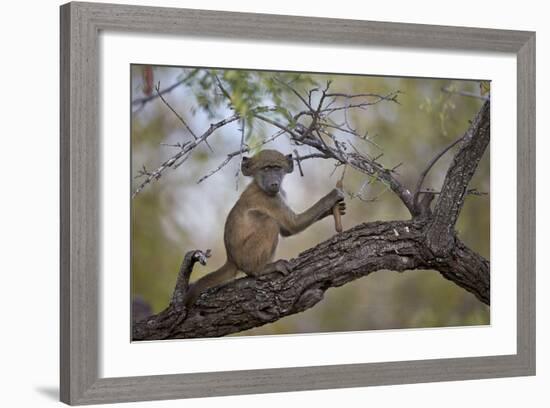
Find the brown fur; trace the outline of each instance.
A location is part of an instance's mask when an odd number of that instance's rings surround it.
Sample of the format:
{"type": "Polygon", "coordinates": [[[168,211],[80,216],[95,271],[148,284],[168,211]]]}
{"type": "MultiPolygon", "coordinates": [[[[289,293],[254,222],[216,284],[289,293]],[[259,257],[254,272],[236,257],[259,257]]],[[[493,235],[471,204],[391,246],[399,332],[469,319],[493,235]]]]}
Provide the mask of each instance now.
{"type": "Polygon", "coordinates": [[[284,174],[292,171],[292,158],[273,150],[264,150],[252,158],[243,158],[242,174],[254,177],[254,181],[249,184],[230,212],[225,223],[224,240],[228,260],[220,269],[205,276],[192,285],[187,295],[187,305],[192,304],[201,292],[208,288],[233,278],[239,270],[250,276],[255,276],[276,271],[286,273],[279,263],[271,264],[278,244],[279,235],[286,236],[297,234],[322,218],[332,214],[332,208],[339,202],[339,210],[344,213],[343,193],[339,189],[334,189],[305,212],[300,214],[294,213],[285,202],[284,194],[280,187],[284,174]]]}

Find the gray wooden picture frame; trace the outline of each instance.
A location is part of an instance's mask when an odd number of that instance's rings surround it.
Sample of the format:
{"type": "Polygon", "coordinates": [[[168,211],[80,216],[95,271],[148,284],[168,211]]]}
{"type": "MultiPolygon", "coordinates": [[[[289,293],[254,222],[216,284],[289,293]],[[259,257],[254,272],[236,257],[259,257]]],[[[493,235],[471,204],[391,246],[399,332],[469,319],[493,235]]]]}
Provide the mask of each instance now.
{"type": "Polygon", "coordinates": [[[61,102],[60,125],[61,172],[60,210],[61,222],[60,393],[62,401],[69,404],[86,404],[322,389],[531,375],[535,375],[535,33],[531,32],[302,17],[88,3],[69,3],[61,7],[61,102]],[[99,145],[99,34],[101,30],[174,35],[363,46],[370,45],[512,53],[517,56],[517,313],[517,353],[513,355],[289,368],[115,378],[99,378],[99,295],[100,249],[99,208],[100,188],[99,165],[101,161],[99,145]]]}

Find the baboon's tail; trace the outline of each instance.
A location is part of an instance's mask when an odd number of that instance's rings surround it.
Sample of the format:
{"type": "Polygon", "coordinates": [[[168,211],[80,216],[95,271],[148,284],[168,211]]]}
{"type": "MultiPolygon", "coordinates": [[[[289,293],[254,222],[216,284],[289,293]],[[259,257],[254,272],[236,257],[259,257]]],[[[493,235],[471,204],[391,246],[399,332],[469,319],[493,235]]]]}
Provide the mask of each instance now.
{"type": "Polygon", "coordinates": [[[218,285],[235,277],[238,270],[235,264],[228,260],[226,263],[217,270],[206,275],[190,285],[189,289],[186,295],[186,305],[191,306],[202,292],[211,287],[218,285]]]}

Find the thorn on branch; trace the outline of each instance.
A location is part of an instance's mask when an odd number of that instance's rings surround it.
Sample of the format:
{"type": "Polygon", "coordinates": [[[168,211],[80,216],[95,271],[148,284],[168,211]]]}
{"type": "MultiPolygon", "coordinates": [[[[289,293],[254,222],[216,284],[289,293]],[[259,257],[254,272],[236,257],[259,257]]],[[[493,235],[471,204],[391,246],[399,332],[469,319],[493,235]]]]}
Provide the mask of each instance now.
{"type": "Polygon", "coordinates": [[[133,178],[136,179],[143,177],[147,177],[152,175],[152,173],[147,170],[144,164],[142,167],[142,169],[138,170],[138,174],[133,178]]]}
{"type": "Polygon", "coordinates": [[[478,190],[474,188],[475,189],[470,189],[466,191],[467,196],[468,195],[479,196],[485,196],[489,194],[488,192],[484,192],[478,191],[478,190]]]}
{"type": "Polygon", "coordinates": [[[396,173],[396,171],[399,167],[403,165],[403,162],[401,162],[395,166],[394,167],[390,169],[390,172],[396,173]]]}
{"type": "Polygon", "coordinates": [[[182,142],[178,142],[174,144],[164,143],[160,143],[161,146],[171,147],[180,149],[184,149],[190,142],[186,142],[180,143],[182,142]]]}
{"type": "Polygon", "coordinates": [[[377,160],[381,158],[383,155],[384,157],[384,153],[380,153],[379,155],[372,159],[373,162],[377,162],[377,160]]]}

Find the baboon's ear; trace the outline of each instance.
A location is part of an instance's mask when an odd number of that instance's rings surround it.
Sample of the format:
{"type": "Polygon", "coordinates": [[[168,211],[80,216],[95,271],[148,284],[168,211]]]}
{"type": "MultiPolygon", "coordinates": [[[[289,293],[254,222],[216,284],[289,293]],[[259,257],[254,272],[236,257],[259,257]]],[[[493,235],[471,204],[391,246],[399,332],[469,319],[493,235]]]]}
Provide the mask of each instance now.
{"type": "Polygon", "coordinates": [[[252,176],[252,168],[251,170],[252,160],[248,157],[243,157],[242,159],[241,170],[243,175],[246,176],[252,176]]]}
{"type": "Polygon", "coordinates": [[[286,154],[287,164],[288,162],[287,169],[287,173],[292,173],[294,167],[292,154],[288,154],[287,156],[286,154]]]}

